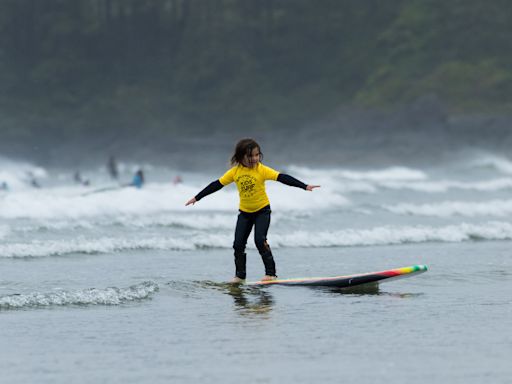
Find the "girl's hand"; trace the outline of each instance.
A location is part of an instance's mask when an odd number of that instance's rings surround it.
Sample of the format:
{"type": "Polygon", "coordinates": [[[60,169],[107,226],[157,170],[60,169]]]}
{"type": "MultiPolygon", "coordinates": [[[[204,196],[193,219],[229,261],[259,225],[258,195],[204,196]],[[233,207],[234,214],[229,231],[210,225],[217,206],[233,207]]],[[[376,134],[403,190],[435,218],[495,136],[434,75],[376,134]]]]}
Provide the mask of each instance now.
{"type": "Polygon", "coordinates": [[[319,185],[307,185],[306,189],[307,191],[311,191],[315,188],[319,188],[321,186],[319,185]]]}
{"type": "Polygon", "coordinates": [[[190,200],[186,202],[185,206],[191,205],[192,203],[192,205],[196,203],[197,201],[195,197],[193,198],[190,199],[190,200]]]}

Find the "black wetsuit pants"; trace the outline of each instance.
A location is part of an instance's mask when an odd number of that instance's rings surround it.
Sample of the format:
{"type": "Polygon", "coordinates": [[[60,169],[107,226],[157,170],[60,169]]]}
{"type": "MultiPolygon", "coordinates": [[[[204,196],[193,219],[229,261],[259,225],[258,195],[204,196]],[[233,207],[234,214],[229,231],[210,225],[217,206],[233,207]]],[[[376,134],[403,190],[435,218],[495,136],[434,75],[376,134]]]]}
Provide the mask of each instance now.
{"type": "Polygon", "coordinates": [[[276,269],[275,264],[271,250],[267,242],[267,235],[270,222],[271,210],[269,205],[258,211],[251,213],[240,211],[237,221],[235,233],[235,237],[233,245],[236,271],[236,276],[242,279],[246,279],[246,255],[245,250],[248,238],[251,232],[254,225],[254,238],[256,246],[262,258],[265,268],[265,275],[276,276],[276,269]]]}

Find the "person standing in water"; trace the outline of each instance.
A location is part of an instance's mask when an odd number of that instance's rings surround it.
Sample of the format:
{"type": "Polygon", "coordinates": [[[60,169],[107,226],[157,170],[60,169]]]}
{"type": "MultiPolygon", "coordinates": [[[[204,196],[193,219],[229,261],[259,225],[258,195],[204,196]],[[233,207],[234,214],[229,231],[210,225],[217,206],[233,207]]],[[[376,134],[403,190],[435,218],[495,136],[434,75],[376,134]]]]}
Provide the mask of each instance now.
{"type": "Polygon", "coordinates": [[[119,173],[117,164],[116,160],[114,156],[110,156],[108,161],[107,168],[112,179],[117,180],[119,179],[119,173]]]}
{"type": "Polygon", "coordinates": [[[142,169],[139,169],[135,174],[132,181],[129,185],[141,189],[144,184],[145,181],[144,176],[142,169]]]}
{"type": "Polygon", "coordinates": [[[287,185],[310,191],[321,186],[318,185],[307,185],[289,175],[280,173],[261,163],[263,156],[259,144],[251,138],[241,140],[236,144],[235,151],[231,159],[232,168],[227,171],[221,178],[212,182],[195,196],[186,202],[186,206],[193,204],[206,196],[219,190],[232,182],[236,183],[240,198],[239,213],[235,230],[234,242],[235,276],[231,282],[236,283],[242,283],[246,277],[246,255],[245,250],[248,238],[254,226],[254,238],[256,246],[262,258],[265,268],[265,275],[261,281],[273,280],[277,278],[275,262],[269,245],[267,241],[267,235],[270,223],[271,210],[269,200],[265,190],[265,180],[278,181],[287,185]]]}
{"type": "Polygon", "coordinates": [[[88,186],[90,185],[90,181],[88,179],[84,179],[79,171],[76,171],[74,175],[74,180],[75,182],[84,186],[88,186]]]}

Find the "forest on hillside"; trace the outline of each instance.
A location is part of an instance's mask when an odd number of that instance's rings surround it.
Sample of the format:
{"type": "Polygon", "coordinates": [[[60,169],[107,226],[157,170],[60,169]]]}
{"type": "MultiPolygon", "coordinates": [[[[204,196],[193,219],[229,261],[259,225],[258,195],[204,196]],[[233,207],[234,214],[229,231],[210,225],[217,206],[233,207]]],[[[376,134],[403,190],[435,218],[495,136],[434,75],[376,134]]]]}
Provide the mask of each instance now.
{"type": "Polygon", "coordinates": [[[276,127],[290,126],[331,113],[342,106],[373,108],[392,108],[412,101],[424,95],[435,95],[451,113],[510,113],[512,103],[512,4],[504,0],[393,0],[72,0],[1,0],[0,9],[0,138],[20,141],[43,133],[64,138],[79,134],[99,134],[106,130],[132,132],[143,129],[149,132],[167,134],[184,129],[232,129],[243,126],[272,130],[276,127]]]}

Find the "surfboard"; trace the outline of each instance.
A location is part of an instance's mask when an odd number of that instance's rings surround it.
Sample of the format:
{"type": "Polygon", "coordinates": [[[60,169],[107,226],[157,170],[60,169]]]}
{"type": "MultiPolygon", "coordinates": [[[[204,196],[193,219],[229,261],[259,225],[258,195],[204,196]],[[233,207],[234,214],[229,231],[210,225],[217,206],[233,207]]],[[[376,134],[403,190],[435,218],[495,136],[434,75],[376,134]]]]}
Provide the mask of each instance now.
{"type": "Polygon", "coordinates": [[[116,190],[120,189],[124,186],[120,185],[115,185],[117,186],[111,186],[97,189],[80,194],[80,196],[86,196],[99,193],[116,190]]]}
{"type": "Polygon", "coordinates": [[[351,287],[367,284],[372,284],[391,281],[399,278],[410,277],[426,272],[429,268],[425,265],[415,265],[411,266],[375,272],[342,276],[324,277],[297,278],[285,279],[279,279],[268,281],[258,281],[245,283],[245,285],[254,286],[268,286],[272,285],[295,286],[317,286],[342,288],[351,287]]]}

